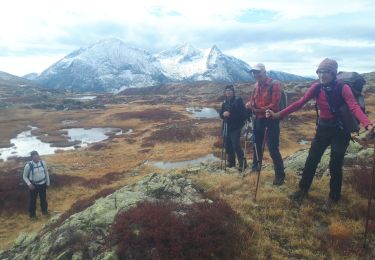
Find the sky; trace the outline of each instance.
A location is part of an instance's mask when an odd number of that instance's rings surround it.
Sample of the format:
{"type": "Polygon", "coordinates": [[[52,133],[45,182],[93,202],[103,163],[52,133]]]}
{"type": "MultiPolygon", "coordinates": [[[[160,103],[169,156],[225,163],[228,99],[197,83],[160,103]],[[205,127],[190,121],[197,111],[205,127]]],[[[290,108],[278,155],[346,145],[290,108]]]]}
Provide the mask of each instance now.
{"type": "Polygon", "coordinates": [[[320,61],[326,57],[337,59],[340,70],[366,72],[375,71],[375,5],[372,0],[267,0],[257,1],[231,0],[227,1],[213,0],[148,0],[125,1],[109,0],[102,1],[98,0],[3,0],[0,12],[0,70],[19,76],[34,72],[40,73],[54,63],[76,49],[90,45],[105,38],[116,37],[131,45],[155,53],[187,42],[197,48],[206,49],[216,44],[224,53],[246,61],[250,66],[262,61],[268,70],[278,70],[304,76],[313,76],[320,61]]]}

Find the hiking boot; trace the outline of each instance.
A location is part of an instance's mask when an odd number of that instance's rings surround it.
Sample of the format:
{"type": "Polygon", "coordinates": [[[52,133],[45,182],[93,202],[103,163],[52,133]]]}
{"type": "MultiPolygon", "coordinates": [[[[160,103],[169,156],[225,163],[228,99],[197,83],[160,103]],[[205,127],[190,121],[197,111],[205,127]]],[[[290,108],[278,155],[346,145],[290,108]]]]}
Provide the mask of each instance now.
{"type": "Polygon", "coordinates": [[[289,198],[294,201],[301,201],[308,196],[308,192],[300,189],[296,191],[290,194],[289,193],[289,198]]]}
{"type": "Polygon", "coordinates": [[[36,220],[36,215],[34,214],[30,214],[29,216],[30,220],[36,220]]]}
{"type": "Polygon", "coordinates": [[[47,216],[49,216],[50,215],[48,211],[44,211],[43,213],[42,211],[42,215],[47,216]]]}
{"type": "Polygon", "coordinates": [[[330,198],[328,198],[322,207],[322,211],[326,213],[329,213],[336,204],[337,206],[338,201],[334,200],[330,198]]]}
{"type": "Polygon", "coordinates": [[[244,164],[242,163],[240,163],[238,170],[241,172],[245,170],[248,166],[246,162],[246,160],[244,164]]]}
{"type": "Polygon", "coordinates": [[[278,186],[280,186],[284,184],[285,183],[284,178],[285,177],[275,177],[274,182],[273,180],[273,185],[278,186]]]}

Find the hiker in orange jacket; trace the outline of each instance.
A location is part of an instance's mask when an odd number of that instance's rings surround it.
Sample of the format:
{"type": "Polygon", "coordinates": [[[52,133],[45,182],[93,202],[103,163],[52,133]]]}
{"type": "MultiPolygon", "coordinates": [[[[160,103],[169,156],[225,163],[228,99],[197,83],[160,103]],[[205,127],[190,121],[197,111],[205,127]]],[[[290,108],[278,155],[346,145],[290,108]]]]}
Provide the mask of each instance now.
{"type": "Polygon", "coordinates": [[[266,70],[264,64],[258,63],[250,70],[256,80],[257,81],[252,95],[250,99],[246,104],[246,108],[252,111],[255,116],[255,125],[253,131],[253,133],[256,145],[253,145],[254,154],[252,170],[255,171],[259,168],[262,160],[261,150],[266,128],[268,128],[268,135],[266,138],[269,152],[273,161],[275,172],[275,178],[273,184],[279,186],[284,183],[285,175],[283,161],[279,149],[280,124],[280,120],[276,118],[266,119],[266,110],[271,109],[274,111],[278,111],[279,105],[281,98],[281,93],[282,89],[280,81],[275,81],[266,75],[266,70]],[[257,153],[259,156],[259,161],[257,161],[255,149],[257,149],[257,153]],[[270,95],[270,88],[272,85],[272,92],[270,95]]]}

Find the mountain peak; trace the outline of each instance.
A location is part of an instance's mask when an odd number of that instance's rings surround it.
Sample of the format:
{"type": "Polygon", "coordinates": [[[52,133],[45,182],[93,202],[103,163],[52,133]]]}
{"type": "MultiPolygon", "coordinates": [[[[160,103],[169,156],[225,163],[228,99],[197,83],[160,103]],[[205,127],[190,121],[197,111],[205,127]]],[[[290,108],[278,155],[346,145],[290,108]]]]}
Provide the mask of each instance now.
{"type": "Polygon", "coordinates": [[[98,41],[93,44],[93,45],[102,44],[125,44],[125,42],[120,39],[116,37],[109,37],[98,41]]]}
{"type": "Polygon", "coordinates": [[[210,50],[210,53],[213,53],[222,54],[222,51],[215,45],[213,45],[210,50]]]}
{"type": "MultiPolygon", "coordinates": [[[[110,37],[97,42],[88,47],[78,49],[53,65],[36,78],[36,81],[43,85],[55,88],[63,87],[67,89],[72,89],[86,91],[111,91],[115,92],[130,87],[142,87],[151,86],[168,82],[191,81],[199,81],[206,80],[220,82],[242,82],[252,80],[249,72],[250,66],[244,61],[225,54],[215,45],[203,51],[194,47],[188,42],[154,55],[146,51],[130,45],[118,38],[110,37]]],[[[285,74],[277,74],[275,79],[289,79],[292,77],[284,77],[285,74]]]]}

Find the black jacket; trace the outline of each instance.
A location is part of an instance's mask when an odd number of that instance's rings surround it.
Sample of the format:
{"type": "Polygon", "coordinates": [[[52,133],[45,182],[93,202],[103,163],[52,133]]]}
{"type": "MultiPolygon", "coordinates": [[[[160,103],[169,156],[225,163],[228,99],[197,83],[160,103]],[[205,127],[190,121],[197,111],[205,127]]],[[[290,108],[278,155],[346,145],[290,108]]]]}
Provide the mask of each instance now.
{"type": "Polygon", "coordinates": [[[233,97],[233,98],[229,100],[225,99],[222,105],[220,113],[220,117],[224,120],[223,114],[225,111],[229,111],[230,115],[228,119],[227,118],[228,126],[228,130],[236,130],[243,127],[247,116],[247,112],[244,104],[242,98],[238,97],[233,97]]]}

